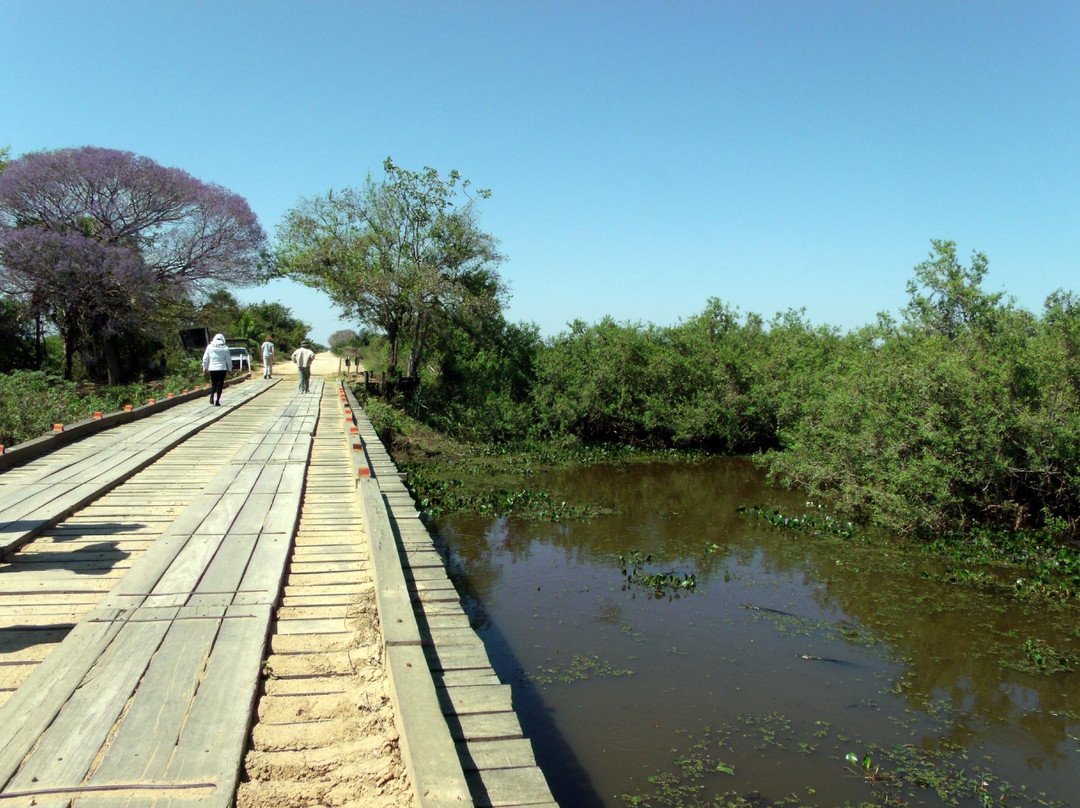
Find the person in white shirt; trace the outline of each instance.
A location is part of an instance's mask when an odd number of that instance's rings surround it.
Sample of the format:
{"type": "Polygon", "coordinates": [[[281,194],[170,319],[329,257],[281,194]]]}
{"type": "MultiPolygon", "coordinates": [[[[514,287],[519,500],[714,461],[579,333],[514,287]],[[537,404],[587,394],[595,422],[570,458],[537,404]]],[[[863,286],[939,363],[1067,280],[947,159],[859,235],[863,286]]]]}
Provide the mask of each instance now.
{"type": "Polygon", "coordinates": [[[261,350],[263,367],[263,378],[267,379],[272,378],[273,363],[275,355],[275,347],[271,339],[269,334],[267,334],[264,341],[261,346],[261,350]]]}
{"type": "Polygon", "coordinates": [[[298,370],[298,391],[304,393],[309,393],[309,384],[311,363],[315,355],[313,351],[310,350],[308,341],[304,340],[301,344],[300,348],[293,352],[291,359],[296,363],[298,370]]]}

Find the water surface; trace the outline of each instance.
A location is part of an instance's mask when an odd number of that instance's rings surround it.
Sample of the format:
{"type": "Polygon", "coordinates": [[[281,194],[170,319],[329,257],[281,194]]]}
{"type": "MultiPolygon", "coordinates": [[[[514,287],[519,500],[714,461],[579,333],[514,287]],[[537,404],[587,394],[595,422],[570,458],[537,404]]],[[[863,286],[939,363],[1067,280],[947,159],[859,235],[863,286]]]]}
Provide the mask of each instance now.
{"type": "Polygon", "coordinates": [[[454,516],[436,526],[458,585],[502,679],[514,685],[516,707],[561,806],[685,805],[743,804],[1080,805],[1080,674],[1032,675],[1008,665],[1025,660],[1024,643],[1033,636],[1057,649],[1080,647],[1076,622],[942,581],[941,569],[928,559],[891,557],[861,545],[784,532],[737,512],[738,505],[770,504],[792,513],[808,510],[800,497],[765,486],[760,473],[747,461],[726,459],[687,465],[660,463],[590,468],[552,474],[546,482],[567,499],[614,505],[616,515],[565,524],[454,516]],[[643,571],[696,575],[697,589],[678,596],[627,583],[618,559],[634,551],[653,556],[643,571]],[[871,778],[862,764],[869,753],[871,778]]]}

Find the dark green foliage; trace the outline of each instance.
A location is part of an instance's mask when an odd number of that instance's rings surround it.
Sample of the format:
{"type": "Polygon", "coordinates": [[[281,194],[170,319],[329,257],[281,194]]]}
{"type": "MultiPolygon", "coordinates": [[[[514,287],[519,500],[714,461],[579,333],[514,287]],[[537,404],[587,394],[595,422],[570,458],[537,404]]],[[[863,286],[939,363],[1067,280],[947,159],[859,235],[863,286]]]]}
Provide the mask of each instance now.
{"type": "Polygon", "coordinates": [[[153,397],[160,397],[170,392],[175,394],[202,383],[201,365],[195,364],[182,368],[165,380],[149,384],[145,383],[92,387],[88,388],[66,380],[60,376],[40,371],[17,370],[7,374],[0,374],[0,445],[12,446],[51,431],[54,423],[70,424],[89,418],[97,411],[105,413],[121,411],[125,404],[143,404],[153,397]]]}
{"type": "Polygon", "coordinates": [[[0,373],[7,373],[17,368],[30,368],[38,365],[38,348],[35,336],[36,328],[34,320],[23,306],[16,301],[6,297],[0,297],[0,373]]]}
{"type": "Polygon", "coordinates": [[[416,396],[409,403],[409,411],[438,429],[459,437],[485,443],[494,441],[521,440],[527,436],[532,422],[531,396],[535,379],[535,363],[540,341],[535,325],[507,323],[500,315],[460,318],[441,332],[436,346],[439,359],[438,372],[427,376],[416,396]]]}
{"type": "Polygon", "coordinates": [[[39,371],[15,371],[9,374],[0,375],[0,445],[10,446],[38,436],[51,429],[55,421],[56,413],[65,412],[72,414],[71,421],[92,415],[94,410],[85,411],[78,395],[76,384],[39,371]]]}
{"type": "Polygon", "coordinates": [[[457,436],[484,441],[520,438],[586,446],[607,444],[757,454],[775,482],[799,487],[846,519],[925,537],[966,533],[979,526],[1005,530],[1040,528],[1053,534],[1075,534],[1080,527],[1080,301],[1069,292],[1052,294],[1041,317],[1019,309],[1001,293],[987,293],[980,287],[989,263],[979,252],[964,267],[952,242],[934,241],[930,258],[916,267],[900,323],[882,314],[876,323],[846,335],[831,327],[810,325],[801,311],[783,312],[767,322],[755,314],[742,315],[714,298],[700,314],[669,328],[603,319],[598,324],[573,323],[567,332],[541,343],[530,329],[517,330],[496,318],[444,332],[442,370],[424,382],[411,414],[457,436]]]}
{"type": "Polygon", "coordinates": [[[830,498],[839,509],[897,532],[930,535],[966,531],[979,524],[1013,529],[1051,524],[1074,533],[1080,523],[1080,403],[1076,343],[1080,313],[1071,296],[1054,295],[1041,320],[976,287],[981,271],[955,270],[952,244],[939,243],[939,261],[951,269],[932,276],[927,270],[918,274],[932,285],[925,293],[912,285],[913,300],[901,329],[882,324],[863,333],[864,344],[834,367],[824,394],[808,396],[802,416],[780,431],[781,447],[764,458],[774,480],[804,488],[812,497],[830,498]]]}
{"type": "Polygon", "coordinates": [[[756,314],[743,317],[719,301],[711,299],[704,313],[670,328],[617,323],[609,318],[592,327],[579,322],[544,347],[538,359],[538,381],[534,397],[539,422],[550,437],[570,436],[585,443],[602,442],[727,452],[747,452],[775,446],[779,428],[798,419],[810,390],[827,383],[824,373],[845,343],[832,328],[812,328],[798,311],[779,315],[767,326],[756,314]]]}

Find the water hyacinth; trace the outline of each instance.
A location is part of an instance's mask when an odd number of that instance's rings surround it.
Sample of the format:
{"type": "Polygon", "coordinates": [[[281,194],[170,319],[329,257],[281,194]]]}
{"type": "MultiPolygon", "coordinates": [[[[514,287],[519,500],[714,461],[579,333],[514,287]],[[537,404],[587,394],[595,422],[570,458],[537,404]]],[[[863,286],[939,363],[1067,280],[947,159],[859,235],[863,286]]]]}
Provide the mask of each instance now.
{"type": "MultiPolygon", "coordinates": [[[[786,516],[778,509],[768,510],[761,506],[739,506],[738,512],[742,514],[748,514],[764,520],[776,527],[801,531],[810,533],[834,535],[846,539],[852,538],[855,534],[855,529],[852,522],[834,520],[831,516],[812,513],[790,516],[786,516]]],[[[807,507],[814,507],[814,503],[808,502],[807,507]]],[[[816,506],[819,511],[821,506],[816,506]]]]}

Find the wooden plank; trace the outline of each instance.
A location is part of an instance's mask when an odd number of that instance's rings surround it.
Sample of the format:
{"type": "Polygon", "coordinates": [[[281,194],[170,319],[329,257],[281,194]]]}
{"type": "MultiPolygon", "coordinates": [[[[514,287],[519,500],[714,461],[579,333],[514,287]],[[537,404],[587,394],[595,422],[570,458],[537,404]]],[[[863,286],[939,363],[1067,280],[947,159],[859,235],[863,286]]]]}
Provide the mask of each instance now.
{"type": "Polygon", "coordinates": [[[468,782],[476,788],[475,792],[486,796],[475,803],[478,808],[506,808],[521,806],[550,806],[557,807],[542,772],[535,767],[516,769],[503,769],[483,770],[467,773],[468,782]]]}
{"type": "Polygon", "coordinates": [[[515,739],[524,737],[520,724],[515,713],[511,711],[504,712],[458,715],[450,728],[454,741],[486,741],[506,739],[515,739]]]}
{"type": "Polygon", "coordinates": [[[262,531],[264,524],[268,517],[270,508],[274,501],[274,494],[261,494],[251,493],[247,496],[234,521],[229,528],[227,532],[234,534],[256,534],[262,531]]]}
{"type": "Polygon", "coordinates": [[[443,614],[424,612],[421,610],[418,620],[419,624],[431,631],[449,629],[458,629],[471,628],[471,624],[468,616],[461,612],[454,614],[443,614]]]}
{"type": "Polygon", "coordinates": [[[235,521],[248,496],[246,493],[227,493],[219,497],[218,501],[208,515],[193,532],[197,535],[204,535],[221,536],[228,532],[235,521]]]}
{"type": "Polygon", "coordinates": [[[294,464],[289,464],[282,467],[283,469],[282,476],[278,488],[278,493],[291,493],[299,495],[304,489],[305,479],[307,470],[306,465],[294,464]]]}
{"type": "Polygon", "coordinates": [[[209,515],[216,507],[221,495],[217,494],[204,493],[195,497],[183,514],[174,521],[170,527],[170,533],[181,535],[187,535],[194,534],[209,515]]]}
{"type": "Polygon", "coordinates": [[[198,534],[191,537],[152,590],[154,594],[188,593],[193,590],[224,540],[224,534],[198,534]]]}
{"type": "Polygon", "coordinates": [[[502,684],[497,675],[490,669],[485,670],[474,670],[446,671],[439,675],[440,684],[449,687],[485,685],[485,686],[497,686],[502,684]]]}
{"type": "Polygon", "coordinates": [[[466,752],[463,756],[466,770],[516,768],[536,765],[532,744],[527,738],[507,740],[467,742],[463,744],[466,752]]]}
{"type": "Polygon", "coordinates": [[[263,466],[259,471],[257,482],[251,488],[252,494],[273,494],[277,492],[281,483],[285,468],[284,466],[263,466]]]}
{"type": "Polygon", "coordinates": [[[432,644],[436,646],[469,645],[475,642],[479,641],[475,631],[467,627],[462,627],[458,628],[431,628],[428,632],[432,644]]]}
{"type": "Polygon", "coordinates": [[[513,710],[511,698],[511,688],[507,685],[474,685],[470,686],[456,686],[436,688],[444,711],[448,714],[464,715],[472,714],[508,712],[513,710]]]}
{"type": "Polygon", "coordinates": [[[202,670],[220,626],[220,621],[196,620],[173,623],[152,662],[98,768],[90,779],[91,784],[159,779],[164,772],[180,735],[190,705],[200,681],[202,670]]]}
{"type": "Polygon", "coordinates": [[[207,485],[203,487],[203,493],[218,495],[226,493],[234,484],[238,484],[242,488],[248,488],[244,482],[237,482],[242,475],[257,475],[257,471],[246,466],[240,465],[228,464],[223,467],[207,485]]]}
{"type": "Polygon", "coordinates": [[[285,568],[291,546],[291,537],[287,534],[264,534],[260,535],[251,556],[250,561],[238,588],[246,592],[263,591],[270,593],[272,598],[276,600],[280,592],[285,573],[285,568]]]}
{"type": "Polygon", "coordinates": [[[432,662],[432,668],[437,671],[464,670],[476,669],[481,670],[489,670],[491,666],[490,660],[481,641],[477,638],[476,642],[471,644],[450,646],[439,646],[429,649],[428,655],[432,662]]]}
{"type": "Polygon", "coordinates": [[[259,608],[260,617],[223,621],[206,669],[165,774],[172,781],[207,781],[216,783],[220,790],[204,804],[226,808],[231,805],[242,766],[245,743],[251,722],[259,680],[264,647],[272,609],[268,606],[259,608]]]}
{"type": "Polygon", "coordinates": [[[401,751],[407,766],[417,805],[422,806],[471,805],[472,799],[448,727],[443,719],[422,653],[417,646],[393,646],[386,649],[386,664],[395,700],[395,719],[399,727],[401,751]]]}
{"type": "Polygon", "coordinates": [[[191,538],[191,534],[166,534],[157,540],[137,561],[106,598],[105,603],[111,602],[116,598],[120,598],[138,595],[145,595],[152,592],[162,577],[191,538]]]}
{"type": "Polygon", "coordinates": [[[210,561],[204,573],[195,587],[195,592],[206,593],[235,592],[251,560],[258,536],[253,534],[226,535],[221,543],[217,552],[210,561]]]}
{"type": "Polygon", "coordinates": [[[73,691],[69,691],[67,700],[6,788],[16,791],[77,786],[83,779],[166,632],[168,623],[127,623],[73,691]]]}
{"type": "Polygon", "coordinates": [[[406,550],[405,554],[406,562],[410,568],[415,569],[426,567],[437,568],[445,573],[445,565],[442,556],[438,553],[432,550],[406,550]]]}
{"type": "Polygon", "coordinates": [[[279,493],[275,495],[263,525],[263,532],[293,535],[296,531],[299,519],[300,499],[299,493],[289,492],[279,493]]]}
{"type": "Polygon", "coordinates": [[[405,571],[405,577],[409,580],[418,582],[422,581],[426,582],[446,580],[448,577],[445,567],[428,567],[410,568],[405,571]]]}

